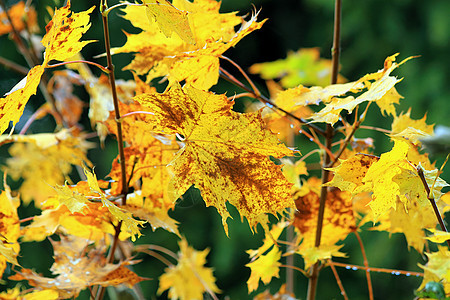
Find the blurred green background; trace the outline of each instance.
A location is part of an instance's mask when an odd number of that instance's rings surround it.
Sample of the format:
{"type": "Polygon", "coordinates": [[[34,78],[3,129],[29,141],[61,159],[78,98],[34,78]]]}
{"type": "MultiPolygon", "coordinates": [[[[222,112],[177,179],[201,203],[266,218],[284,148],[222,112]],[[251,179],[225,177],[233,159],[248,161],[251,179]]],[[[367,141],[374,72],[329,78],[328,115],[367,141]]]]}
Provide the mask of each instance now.
{"type": "MultiPolygon", "coordinates": [[[[450,99],[450,33],[450,1],[366,0],[343,0],[341,74],[350,80],[355,80],[367,73],[381,69],[387,56],[400,52],[400,60],[409,56],[421,55],[395,71],[395,75],[405,78],[397,87],[399,93],[405,97],[396,111],[405,111],[412,106],[411,117],[418,119],[427,114],[428,122],[450,126],[450,107],[447,103],[450,99]]],[[[333,27],[334,2],[330,0],[262,0],[258,1],[238,0],[222,0],[222,12],[240,11],[240,15],[251,14],[255,9],[260,10],[259,19],[269,19],[262,29],[248,36],[225,54],[246,69],[253,64],[284,58],[289,50],[295,51],[300,48],[319,47],[323,57],[330,58],[333,27]]],[[[251,272],[244,266],[248,261],[247,249],[260,247],[262,234],[252,235],[247,224],[240,223],[239,216],[235,213],[229,222],[230,238],[226,237],[219,216],[214,208],[206,208],[197,190],[192,187],[171,215],[180,222],[180,231],[194,248],[201,250],[210,247],[209,266],[214,268],[218,286],[223,292],[220,299],[252,299],[247,294],[246,282],[251,272]]],[[[404,237],[398,234],[390,236],[384,232],[363,232],[362,237],[366,245],[370,266],[420,271],[416,263],[424,263],[423,258],[413,249],[408,251],[404,237]]],[[[388,274],[372,273],[375,299],[412,299],[422,279],[388,274]]],[[[50,243],[23,243],[20,261],[23,266],[33,268],[46,275],[50,275],[48,269],[52,265],[50,243]]],[[[157,260],[147,256],[137,256],[144,261],[134,268],[139,275],[154,279],[140,284],[148,299],[166,299],[167,292],[160,297],[156,297],[157,277],[162,274],[164,265],[157,260]]],[[[364,271],[338,270],[350,299],[368,299],[364,271]]],[[[92,27],[83,39],[96,39],[98,43],[89,44],[83,51],[84,57],[104,64],[106,60],[92,58],[104,51],[100,17],[97,9],[92,16],[92,27]]],[[[107,140],[105,149],[92,150],[88,156],[94,162],[99,179],[108,174],[111,161],[117,153],[114,140],[107,140]]],[[[320,274],[318,299],[342,299],[333,275],[328,268],[320,274]]],[[[160,229],[155,232],[145,228],[144,235],[138,242],[158,244],[177,251],[175,236],[160,229]]],[[[112,46],[122,46],[126,40],[122,30],[132,32],[133,28],[118,16],[117,11],[110,14],[112,46]]],[[[26,66],[25,62],[15,50],[14,44],[5,36],[0,36],[0,55],[26,66]]],[[[23,77],[0,66],[0,94],[8,91],[23,77]]],[[[355,238],[352,234],[346,239],[344,249],[350,257],[349,262],[362,265],[362,256],[355,238]]],[[[384,135],[361,130],[356,137],[372,137],[377,140],[375,152],[378,154],[391,148],[384,135]]],[[[46,6],[60,6],[61,1],[32,1],[39,12],[41,29],[49,19],[46,6]]],[[[382,118],[373,106],[366,123],[390,129],[391,119],[382,118]]],[[[131,55],[119,55],[114,57],[118,78],[129,79],[132,73],[119,71],[131,60],[131,55]]],[[[29,132],[48,132],[53,130],[54,122],[49,118],[44,118],[33,125],[29,132]]],[[[295,273],[295,290],[297,298],[305,298],[307,281],[301,274],[295,273]]],[[[85,10],[93,5],[98,5],[98,1],[72,0],[73,11],[85,10]]],[[[40,94],[32,98],[26,110],[24,119],[44,102],[40,94]]],[[[212,90],[234,94],[233,86],[222,82],[212,90]]],[[[280,279],[274,279],[270,287],[275,292],[284,280],[285,270],[281,269],[280,279]]],[[[30,207],[20,210],[22,218],[32,215],[35,211],[30,207]]],[[[6,146],[0,149],[2,165],[7,157],[6,146]]],[[[303,147],[301,139],[297,146],[306,154],[310,145],[303,147]]],[[[229,64],[225,64],[227,70],[239,75],[229,64]]],[[[253,76],[256,82],[264,89],[264,82],[253,76]]],[[[443,155],[432,157],[442,163],[443,155]]],[[[80,91],[80,96],[87,102],[87,95],[80,91]]],[[[87,299],[87,294],[81,294],[79,299],[87,299]]],[[[17,1],[6,1],[8,7],[17,1]]],[[[84,124],[89,129],[89,122],[85,118],[84,124]]],[[[450,176],[444,174],[444,178],[449,182],[450,176]]]]}

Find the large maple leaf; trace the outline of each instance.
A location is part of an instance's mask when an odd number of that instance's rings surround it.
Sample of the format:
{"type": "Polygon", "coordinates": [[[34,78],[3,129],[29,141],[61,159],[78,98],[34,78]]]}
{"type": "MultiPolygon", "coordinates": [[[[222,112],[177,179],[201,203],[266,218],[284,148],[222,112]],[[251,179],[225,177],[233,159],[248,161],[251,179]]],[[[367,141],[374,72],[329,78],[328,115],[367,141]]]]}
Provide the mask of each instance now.
{"type": "Polygon", "coordinates": [[[28,72],[27,76],[16,85],[5,97],[0,99],[0,133],[3,133],[8,127],[10,120],[15,125],[19,120],[30,97],[35,94],[42,75],[49,62],[53,60],[58,60],[62,61],[73,56],[81,50],[89,41],[80,42],[80,37],[90,28],[89,19],[89,14],[93,11],[94,7],[90,8],[89,10],[78,13],[73,13],[70,9],[70,1],[68,1],[66,6],[56,10],[52,19],[46,27],[47,32],[41,42],[46,49],[44,56],[44,62],[40,65],[34,67],[28,72]]]}
{"type": "Polygon", "coordinates": [[[226,95],[217,95],[190,87],[182,88],[178,84],[163,94],[144,94],[134,98],[145,106],[155,115],[151,116],[154,131],[177,134],[184,144],[171,163],[174,176],[171,181],[171,196],[174,201],[184,194],[193,183],[202,193],[202,197],[208,206],[215,206],[222,217],[224,227],[227,232],[226,220],[230,216],[225,205],[227,201],[236,207],[242,216],[245,216],[253,229],[258,223],[266,224],[267,220],[265,213],[274,214],[294,205],[290,192],[291,185],[281,172],[281,167],[274,164],[267,156],[272,156],[278,158],[293,154],[293,152],[280,143],[274,134],[265,129],[260,113],[243,114],[232,111],[233,102],[227,100],[226,95]]]}

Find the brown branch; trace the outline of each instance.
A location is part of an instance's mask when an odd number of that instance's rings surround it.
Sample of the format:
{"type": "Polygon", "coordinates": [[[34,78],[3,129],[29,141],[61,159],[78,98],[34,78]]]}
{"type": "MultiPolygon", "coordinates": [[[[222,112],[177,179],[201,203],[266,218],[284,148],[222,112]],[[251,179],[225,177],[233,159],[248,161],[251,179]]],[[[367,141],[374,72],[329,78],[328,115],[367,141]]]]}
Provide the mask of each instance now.
{"type": "MultiPolygon", "coordinates": [[[[120,161],[122,186],[121,189],[122,201],[122,205],[126,205],[126,199],[128,192],[128,186],[127,182],[124,147],[122,128],[120,121],[120,117],[119,102],[117,94],[114,71],[114,66],[112,62],[109,31],[108,18],[106,11],[107,7],[106,0],[101,0],[100,9],[102,16],[103,29],[107,62],[107,66],[112,95],[113,99],[115,119],[116,121],[117,130],[118,148],[120,161]]],[[[115,234],[108,259],[110,263],[114,260],[114,252],[119,242],[119,235],[121,231],[122,221],[120,221],[115,228],[115,234]]],[[[97,289],[96,300],[103,299],[106,288],[102,286],[97,289]]]]}
{"type": "MultiPolygon", "coordinates": [[[[337,83],[339,65],[340,47],[341,9],[342,11],[342,5],[341,0],[335,0],[334,29],[332,52],[332,63],[331,84],[337,83]]],[[[325,151],[322,167],[322,184],[320,196],[315,241],[315,247],[319,247],[321,243],[321,238],[325,208],[325,206],[328,190],[325,185],[329,180],[329,171],[325,168],[330,164],[331,158],[325,151]]],[[[320,263],[318,262],[313,265],[308,283],[307,300],[314,300],[316,297],[318,278],[320,271],[320,263]]],[[[325,136],[325,147],[331,150],[332,140],[336,130],[328,123],[326,129],[324,136],[325,136]]]]}
{"type": "Polygon", "coordinates": [[[364,262],[364,266],[367,268],[366,275],[367,283],[368,285],[369,299],[372,300],[374,299],[373,293],[373,289],[371,279],[369,266],[365,250],[361,237],[357,231],[354,231],[361,249],[362,254],[364,262]]]}
{"type": "MultiPolygon", "coordinates": [[[[440,225],[442,231],[447,232],[448,232],[442,217],[436,204],[436,202],[432,194],[425,177],[423,170],[420,166],[416,166],[416,170],[420,179],[421,179],[423,185],[426,191],[428,200],[429,200],[433,208],[436,217],[440,225]]],[[[450,240],[447,240],[448,247],[450,248],[450,240]]]]}

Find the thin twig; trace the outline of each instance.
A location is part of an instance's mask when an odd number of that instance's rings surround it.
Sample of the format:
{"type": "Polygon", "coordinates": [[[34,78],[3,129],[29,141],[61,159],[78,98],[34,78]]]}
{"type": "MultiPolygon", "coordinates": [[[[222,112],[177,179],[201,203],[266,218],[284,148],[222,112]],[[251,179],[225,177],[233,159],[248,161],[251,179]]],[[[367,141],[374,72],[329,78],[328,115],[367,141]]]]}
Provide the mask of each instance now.
{"type": "Polygon", "coordinates": [[[341,292],[341,295],[345,298],[343,299],[348,300],[348,297],[343,286],[342,281],[341,281],[336,269],[334,265],[332,264],[330,264],[330,268],[331,268],[334,275],[337,283],[341,292]]]}
{"type": "Polygon", "coordinates": [[[3,57],[0,57],[0,64],[4,65],[5,67],[10,69],[22,75],[27,75],[29,70],[29,69],[26,68],[18,64],[3,57]]]}
{"type": "Polygon", "coordinates": [[[286,265],[282,264],[278,266],[281,267],[292,269],[300,272],[306,277],[308,277],[309,276],[306,271],[302,269],[292,265],[286,265]]]}
{"type": "MultiPolygon", "coordinates": [[[[433,208],[436,217],[440,225],[442,231],[447,232],[448,232],[444,222],[437,206],[433,195],[432,194],[425,177],[423,170],[420,166],[420,165],[416,167],[416,170],[420,179],[421,179],[423,185],[426,191],[428,200],[429,200],[433,208]]],[[[450,248],[450,240],[447,240],[448,247],[450,248]]]]}
{"type": "Polygon", "coordinates": [[[226,60],[229,62],[239,70],[239,71],[244,77],[250,85],[252,89],[256,96],[261,96],[261,93],[254,83],[250,78],[246,72],[235,62],[229,58],[223,55],[219,57],[226,60]]]}
{"type": "Polygon", "coordinates": [[[343,267],[347,269],[356,270],[365,270],[365,271],[369,270],[370,272],[389,273],[395,275],[415,276],[419,277],[423,277],[425,273],[411,271],[407,271],[394,269],[382,268],[377,268],[371,267],[369,268],[362,266],[351,264],[341,263],[328,260],[327,264],[330,265],[332,264],[338,267],[343,267]]]}
{"type": "Polygon", "coordinates": [[[228,72],[221,67],[220,68],[220,76],[224,79],[230,82],[244,90],[252,94],[254,98],[260,101],[264,104],[273,109],[283,112],[284,114],[297,121],[301,124],[313,129],[318,132],[322,135],[324,135],[324,131],[320,128],[310,123],[303,119],[298,117],[287,111],[283,109],[274,103],[268,98],[262,95],[257,96],[254,91],[238,80],[228,72]]]}
{"type": "Polygon", "coordinates": [[[366,274],[367,283],[368,285],[369,299],[372,300],[374,299],[373,293],[373,289],[371,279],[369,266],[365,250],[362,240],[358,232],[357,231],[353,231],[356,236],[358,240],[361,250],[363,258],[364,264],[364,265],[367,269],[366,274]]]}

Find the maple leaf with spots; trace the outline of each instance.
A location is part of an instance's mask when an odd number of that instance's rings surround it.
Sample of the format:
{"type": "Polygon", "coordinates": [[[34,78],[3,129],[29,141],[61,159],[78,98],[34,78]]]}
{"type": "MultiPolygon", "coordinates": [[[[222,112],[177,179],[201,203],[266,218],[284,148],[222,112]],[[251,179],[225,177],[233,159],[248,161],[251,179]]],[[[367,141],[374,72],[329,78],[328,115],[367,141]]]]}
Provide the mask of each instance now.
{"type": "Polygon", "coordinates": [[[177,134],[184,145],[170,164],[174,176],[170,183],[170,195],[174,201],[184,194],[192,184],[200,190],[207,206],[215,206],[222,217],[222,224],[228,233],[226,221],[230,215],[226,207],[226,201],[237,208],[240,214],[248,220],[251,228],[255,228],[258,223],[267,224],[267,213],[276,214],[293,205],[290,190],[292,184],[288,182],[281,171],[281,166],[277,166],[270,160],[269,156],[280,158],[284,156],[293,155],[293,151],[285,147],[270,131],[266,129],[259,112],[243,114],[232,111],[233,102],[228,100],[225,95],[217,95],[188,86],[183,88],[177,84],[164,94],[143,94],[134,98],[154,114],[148,116],[154,132],[177,134]]]}

